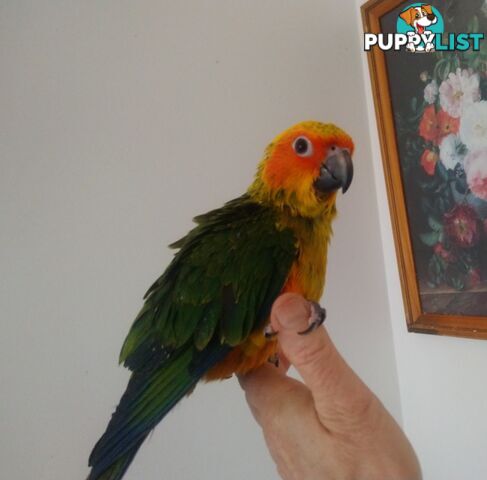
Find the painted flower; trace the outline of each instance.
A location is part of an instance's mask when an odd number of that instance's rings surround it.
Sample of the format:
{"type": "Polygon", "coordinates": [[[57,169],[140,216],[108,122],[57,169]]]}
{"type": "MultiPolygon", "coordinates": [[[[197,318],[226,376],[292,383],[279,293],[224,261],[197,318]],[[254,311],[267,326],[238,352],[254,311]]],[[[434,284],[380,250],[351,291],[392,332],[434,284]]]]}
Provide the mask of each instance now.
{"type": "Polygon", "coordinates": [[[458,68],[455,73],[451,72],[446,80],[442,82],[439,88],[440,100],[441,107],[451,116],[456,118],[460,117],[464,110],[473,103],[480,101],[480,81],[478,73],[471,73],[467,70],[462,70],[458,68]]]}
{"type": "Polygon", "coordinates": [[[424,109],[423,115],[419,125],[419,133],[421,137],[427,141],[432,141],[430,142],[436,143],[438,139],[438,121],[434,105],[430,105],[424,109]]]}
{"type": "Polygon", "coordinates": [[[437,113],[434,105],[430,105],[425,108],[419,127],[419,133],[424,139],[438,145],[444,137],[458,132],[460,125],[460,120],[449,115],[446,111],[442,109],[437,113]]]}
{"type": "Polygon", "coordinates": [[[452,210],[444,215],[444,222],[445,230],[449,237],[458,247],[465,248],[469,248],[475,246],[479,240],[478,218],[474,209],[470,205],[464,204],[460,204],[455,206],[452,210]]]}
{"type": "Polygon", "coordinates": [[[468,272],[466,277],[467,285],[468,288],[472,288],[480,284],[481,280],[481,272],[479,268],[470,268],[468,272]]]}
{"type": "Polygon", "coordinates": [[[452,263],[457,261],[457,259],[456,255],[449,250],[445,248],[443,244],[439,242],[433,248],[434,253],[443,260],[448,263],[452,263]]]}
{"type": "Polygon", "coordinates": [[[420,80],[425,83],[430,79],[428,71],[422,71],[420,74],[420,80]]]}
{"type": "Polygon", "coordinates": [[[444,166],[448,169],[454,170],[457,165],[462,163],[464,159],[463,155],[459,152],[461,152],[462,143],[458,135],[450,134],[443,138],[440,144],[440,159],[444,166]]]}
{"type": "Polygon", "coordinates": [[[460,133],[462,140],[466,145],[469,150],[474,150],[487,148],[487,101],[480,101],[469,106],[465,111],[461,118],[460,133]]]}
{"type": "Polygon", "coordinates": [[[425,150],[421,157],[420,162],[421,165],[427,174],[431,176],[434,175],[435,171],[436,164],[439,158],[439,157],[437,153],[431,150],[425,150]]]}
{"type": "Polygon", "coordinates": [[[437,97],[439,92],[439,88],[437,83],[436,80],[432,80],[428,85],[427,84],[424,90],[424,97],[425,101],[429,104],[431,104],[435,103],[437,97]]]}
{"type": "Polygon", "coordinates": [[[466,174],[467,183],[472,193],[480,199],[487,201],[487,148],[473,152],[469,152],[466,156],[464,162],[464,166],[466,174]]]}
{"type": "Polygon", "coordinates": [[[437,115],[438,127],[438,132],[439,140],[448,135],[458,133],[460,125],[460,119],[451,116],[444,110],[440,110],[437,115]]]}

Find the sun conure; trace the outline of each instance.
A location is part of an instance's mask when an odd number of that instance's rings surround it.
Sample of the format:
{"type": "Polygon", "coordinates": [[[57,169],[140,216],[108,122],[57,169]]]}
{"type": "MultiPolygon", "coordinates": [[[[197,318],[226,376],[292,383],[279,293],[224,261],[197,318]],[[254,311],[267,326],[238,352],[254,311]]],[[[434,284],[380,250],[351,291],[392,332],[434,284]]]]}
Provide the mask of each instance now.
{"type": "MultiPolygon", "coordinates": [[[[143,307],[136,318],[122,347],[120,361],[133,372],[127,388],[103,435],[94,448],[89,460],[91,470],[88,480],[118,480],[123,476],[145,438],[182,397],[190,393],[199,381],[226,378],[235,373],[243,374],[274,358],[278,347],[277,337],[265,333],[273,301],[283,292],[296,292],[316,303],[320,298],[324,287],[327,249],[332,232],[331,224],[336,214],[335,204],[338,190],[346,191],[351,183],[353,172],[351,157],[354,147],[351,137],[335,125],[308,121],[296,125],[277,136],[266,149],[253,182],[246,193],[217,209],[195,218],[196,226],[183,238],[171,245],[177,251],[172,261],[160,278],[148,289],[143,307]]],[[[323,321],[323,315],[317,315],[310,325],[309,331],[323,321]]]]}

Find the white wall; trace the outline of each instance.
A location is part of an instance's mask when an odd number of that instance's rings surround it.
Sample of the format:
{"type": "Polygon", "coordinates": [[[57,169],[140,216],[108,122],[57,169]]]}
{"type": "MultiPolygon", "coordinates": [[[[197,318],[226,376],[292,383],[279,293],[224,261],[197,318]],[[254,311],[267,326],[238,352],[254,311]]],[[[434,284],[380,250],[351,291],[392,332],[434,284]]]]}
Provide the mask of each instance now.
{"type": "MultiPolygon", "coordinates": [[[[377,129],[365,53],[362,57],[365,79],[365,94],[367,99],[377,198],[386,271],[391,320],[393,329],[404,427],[420,458],[425,480],[436,480],[481,479],[487,476],[487,384],[485,380],[487,361],[487,342],[483,341],[411,333],[407,333],[400,281],[396,259],[377,129]]],[[[361,30],[361,22],[357,8],[357,19],[361,30]]],[[[363,1],[358,0],[358,8],[363,1]]]]}
{"type": "MultiPolygon", "coordinates": [[[[339,203],[340,214],[330,255],[328,286],[324,302],[329,312],[329,329],[343,354],[399,419],[400,407],[381,246],[357,31],[353,22],[355,5],[341,0],[266,1],[114,1],[95,2],[3,0],[0,5],[0,247],[2,316],[0,342],[0,464],[3,478],[48,480],[84,478],[89,451],[103,430],[129,376],[116,362],[122,341],[141,303],[142,294],[171,258],[166,245],[186,232],[194,215],[217,206],[246,189],[265,144],[282,129],[302,119],[333,120],[348,130],[356,140],[356,179],[350,192],[339,203]]],[[[126,478],[156,479],[277,478],[258,429],[251,418],[235,380],[200,388],[165,420],[141,450],[126,478]]]]}

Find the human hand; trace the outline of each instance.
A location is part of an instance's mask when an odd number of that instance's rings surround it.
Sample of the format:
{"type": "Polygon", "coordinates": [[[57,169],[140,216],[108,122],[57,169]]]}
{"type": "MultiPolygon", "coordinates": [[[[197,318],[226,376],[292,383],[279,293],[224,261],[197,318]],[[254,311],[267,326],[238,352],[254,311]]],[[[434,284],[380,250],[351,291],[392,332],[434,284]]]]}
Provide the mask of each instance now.
{"type": "Polygon", "coordinates": [[[414,451],[406,436],[378,399],[349,367],[336,349],[324,328],[320,328],[307,335],[302,336],[295,333],[306,329],[311,312],[309,303],[297,294],[283,294],[274,303],[271,315],[271,325],[278,334],[281,362],[278,369],[270,364],[239,378],[251,411],[262,428],[266,442],[281,477],[286,480],[421,480],[420,467],[414,451]],[[303,379],[304,384],[285,375],[290,363],[294,365],[303,379]]]}

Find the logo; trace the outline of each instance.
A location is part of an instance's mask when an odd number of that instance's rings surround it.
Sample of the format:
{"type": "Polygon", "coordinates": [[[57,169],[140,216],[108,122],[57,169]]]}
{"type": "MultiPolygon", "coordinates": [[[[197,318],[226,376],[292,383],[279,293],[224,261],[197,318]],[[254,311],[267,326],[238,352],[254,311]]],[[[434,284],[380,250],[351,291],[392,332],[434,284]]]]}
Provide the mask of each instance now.
{"type": "Polygon", "coordinates": [[[364,33],[364,50],[369,52],[373,46],[384,51],[393,51],[405,50],[412,53],[430,53],[436,51],[465,51],[471,49],[477,52],[480,48],[480,42],[486,36],[482,33],[444,33],[445,28],[443,18],[439,10],[430,4],[420,3],[413,3],[400,12],[397,19],[396,27],[397,33],[378,34],[364,33]]]}
{"type": "Polygon", "coordinates": [[[427,4],[414,4],[407,8],[398,16],[396,29],[399,34],[404,34],[408,36],[408,42],[406,45],[406,49],[411,52],[432,52],[435,48],[435,42],[437,33],[441,36],[444,32],[444,26],[443,17],[437,9],[427,4]]]}

